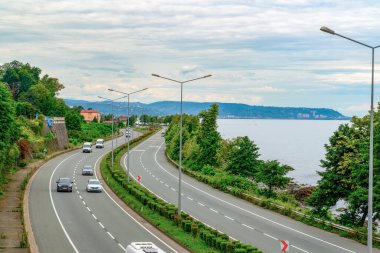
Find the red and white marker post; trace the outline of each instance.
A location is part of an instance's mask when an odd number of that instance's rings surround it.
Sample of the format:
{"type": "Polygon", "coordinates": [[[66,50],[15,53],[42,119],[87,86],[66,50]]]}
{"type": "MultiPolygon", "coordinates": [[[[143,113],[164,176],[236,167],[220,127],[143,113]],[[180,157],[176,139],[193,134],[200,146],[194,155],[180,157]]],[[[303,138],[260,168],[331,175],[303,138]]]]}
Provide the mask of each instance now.
{"type": "Polygon", "coordinates": [[[281,240],[280,243],[281,252],[289,252],[289,241],[281,240]]]}
{"type": "Polygon", "coordinates": [[[140,184],[141,181],[141,176],[137,176],[137,179],[140,184]]]}

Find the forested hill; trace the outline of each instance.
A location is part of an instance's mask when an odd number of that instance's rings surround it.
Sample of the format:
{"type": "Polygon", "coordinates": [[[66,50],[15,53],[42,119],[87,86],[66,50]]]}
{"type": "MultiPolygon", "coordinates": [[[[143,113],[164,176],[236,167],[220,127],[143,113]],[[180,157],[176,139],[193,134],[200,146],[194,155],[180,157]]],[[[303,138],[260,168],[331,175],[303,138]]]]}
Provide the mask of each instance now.
{"type": "MultiPolygon", "coordinates": [[[[321,119],[325,120],[346,119],[351,119],[334,110],[325,108],[282,107],[262,106],[254,106],[236,103],[217,103],[219,106],[219,118],[246,118],[269,119],[321,119]]],[[[170,101],[161,101],[148,104],[140,103],[130,103],[131,114],[145,114],[161,116],[174,114],[178,114],[180,110],[180,102],[170,101]]],[[[65,99],[65,102],[70,106],[81,106],[85,108],[90,108],[98,110],[103,113],[111,113],[111,105],[107,102],[95,102],[79,100],[65,99]]],[[[212,103],[208,102],[203,103],[197,102],[183,102],[183,113],[195,115],[199,113],[200,111],[208,109],[212,103]]],[[[127,110],[125,102],[114,102],[114,112],[119,115],[121,114],[125,115],[127,110]]]]}

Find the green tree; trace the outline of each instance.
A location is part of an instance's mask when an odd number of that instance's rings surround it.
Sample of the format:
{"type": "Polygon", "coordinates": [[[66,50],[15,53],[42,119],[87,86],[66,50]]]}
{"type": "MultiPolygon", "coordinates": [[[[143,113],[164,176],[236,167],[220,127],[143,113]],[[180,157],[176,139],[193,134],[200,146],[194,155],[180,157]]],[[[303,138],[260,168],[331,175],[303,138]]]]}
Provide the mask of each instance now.
{"type": "Polygon", "coordinates": [[[50,93],[50,94],[52,97],[58,95],[59,91],[63,89],[64,89],[64,85],[60,83],[58,79],[56,78],[49,77],[48,75],[44,75],[40,82],[50,93]]]}
{"type": "Polygon", "coordinates": [[[221,136],[217,130],[217,126],[218,106],[217,104],[212,104],[209,110],[203,111],[199,114],[201,121],[199,129],[197,136],[197,142],[200,148],[200,153],[198,159],[198,164],[203,165],[218,166],[218,158],[217,154],[220,147],[221,136]]]}
{"type": "Polygon", "coordinates": [[[3,64],[5,65],[0,66],[0,72],[2,81],[7,83],[9,87],[12,92],[15,99],[18,99],[19,95],[27,91],[31,87],[39,82],[39,78],[41,71],[39,68],[30,66],[29,64],[23,64],[17,61],[12,61],[14,62],[3,64]]]}
{"type": "Polygon", "coordinates": [[[0,130],[1,128],[0,135],[0,177],[2,173],[4,166],[7,165],[7,157],[11,146],[15,143],[19,136],[19,128],[15,121],[15,109],[14,102],[12,98],[12,95],[7,86],[0,84],[0,130]]]}
{"type": "Polygon", "coordinates": [[[68,110],[65,115],[65,120],[66,126],[68,130],[75,130],[80,131],[81,129],[81,124],[83,120],[82,116],[76,111],[74,110],[68,110]]]}
{"type": "Polygon", "coordinates": [[[40,113],[41,112],[30,103],[28,102],[16,102],[16,115],[19,116],[24,116],[28,118],[32,118],[36,116],[36,114],[40,113]]]}
{"type": "MultiPolygon", "coordinates": [[[[326,216],[330,207],[336,204],[337,200],[344,200],[347,204],[342,215],[338,218],[342,224],[360,226],[364,224],[368,210],[367,202],[368,188],[368,172],[369,150],[369,116],[367,115],[362,118],[353,117],[350,124],[341,125],[329,139],[329,143],[325,145],[326,151],[325,159],[321,161],[321,166],[326,170],[318,173],[321,177],[315,190],[308,200],[309,204],[313,206],[315,213],[326,216]]],[[[379,219],[380,205],[380,129],[379,123],[380,121],[380,116],[377,111],[374,116],[374,192],[374,220],[379,219]]]]}
{"type": "Polygon", "coordinates": [[[282,189],[286,186],[288,185],[292,178],[286,177],[286,175],[289,171],[293,170],[293,168],[287,165],[283,165],[278,162],[279,161],[274,160],[270,160],[270,161],[263,162],[255,174],[255,178],[257,182],[260,182],[264,184],[268,187],[268,191],[269,195],[273,195],[274,191],[273,190],[274,188],[278,189],[282,189]]]}
{"type": "Polygon", "coordinates": [[[260,156],[258,152],[259,150],[256,144],[252,141],[246,136],[242,137],[238,137],[232,140],[229,146],[230,148],[230,152],[228,156],[228,164],[226,170],[230,173],[244,176],[253,177],[257,171],[260,164],[258,157],[260,156]]]}

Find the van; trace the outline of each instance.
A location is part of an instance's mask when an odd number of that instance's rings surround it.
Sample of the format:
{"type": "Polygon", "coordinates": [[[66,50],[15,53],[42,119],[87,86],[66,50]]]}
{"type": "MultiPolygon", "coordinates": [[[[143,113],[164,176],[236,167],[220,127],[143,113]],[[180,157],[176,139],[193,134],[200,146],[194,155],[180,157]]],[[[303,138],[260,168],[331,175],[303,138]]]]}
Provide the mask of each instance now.
{"type": "Polygon", "coordinates": [[[151,242],[133,242],[127,246],[125,252],[126,253],[165,253],[165,251],[164,251],[159,248],[154,244],[151,242]]]}
{"type": "Polygon", "coordinates": [[[86,142],[83,144],[82,151],[84,153],[91,153],[92,151],[92,143],[90,142],[86,142]]]}
{"type": "Polygon", "coordinates": [[[104,148],[104,140],[102,139],[98,139],[96,142],[96,148],[104,148]]]}

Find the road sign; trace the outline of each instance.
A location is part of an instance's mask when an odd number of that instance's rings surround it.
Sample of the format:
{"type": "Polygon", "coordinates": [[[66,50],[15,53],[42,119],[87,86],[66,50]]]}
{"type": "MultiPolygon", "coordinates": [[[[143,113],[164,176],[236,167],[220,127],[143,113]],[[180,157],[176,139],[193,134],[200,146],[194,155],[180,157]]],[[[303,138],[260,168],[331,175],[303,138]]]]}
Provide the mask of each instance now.
{"type": "Polygon", "coordinates": [[[289,241],[281,240],[280,244],[281,252],[289,252],[289,241]]]}
{"type": "Polygon", "coordinates": [[[141,181],[141,176],[137,176],[138,183],[139,182],[141,181]]]}

